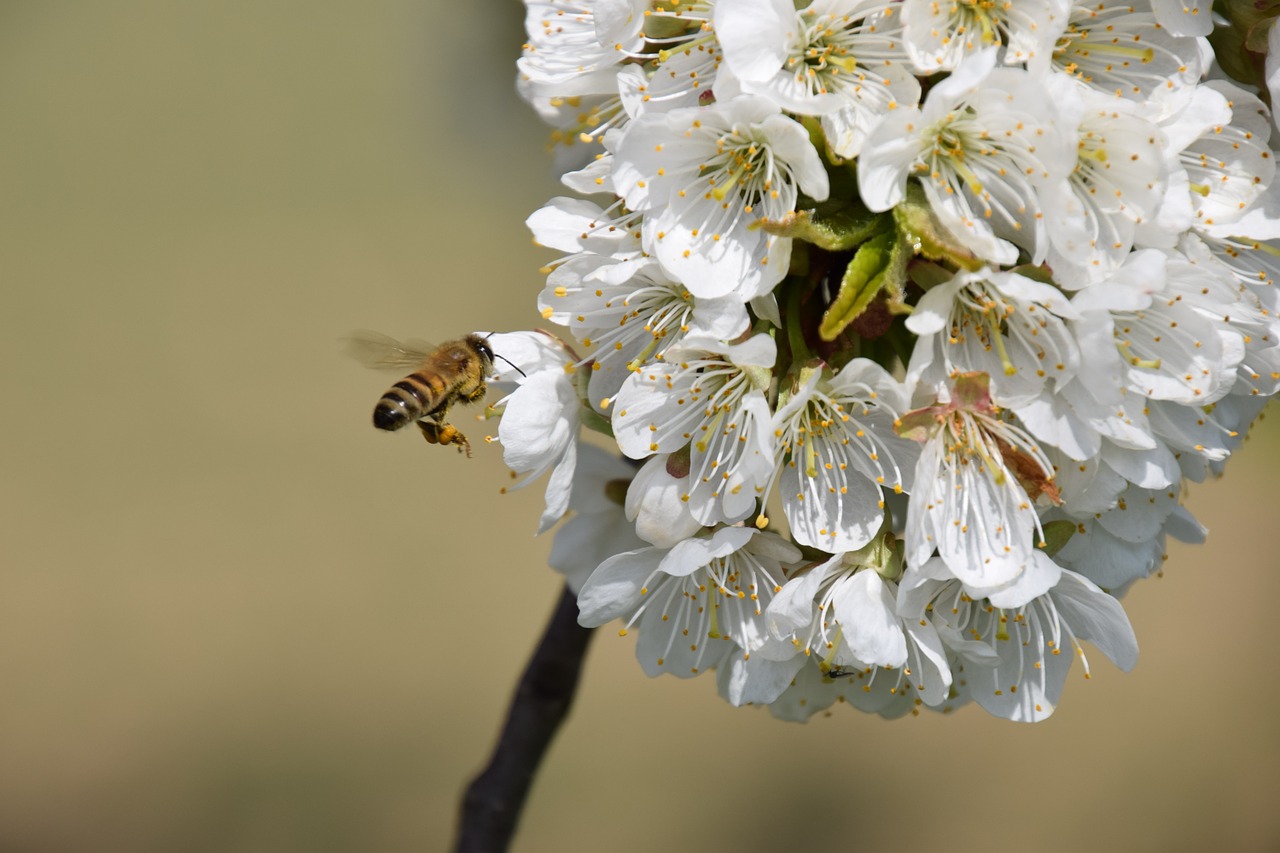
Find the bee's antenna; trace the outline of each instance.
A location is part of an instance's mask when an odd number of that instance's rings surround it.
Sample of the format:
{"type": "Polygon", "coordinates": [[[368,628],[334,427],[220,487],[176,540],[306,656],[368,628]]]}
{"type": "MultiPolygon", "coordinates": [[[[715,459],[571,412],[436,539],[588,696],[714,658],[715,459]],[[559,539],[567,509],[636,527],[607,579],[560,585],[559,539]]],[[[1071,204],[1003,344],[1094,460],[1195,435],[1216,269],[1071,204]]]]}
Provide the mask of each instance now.
{"type": "Polygon", "coordinates": [[[494,352],[494,358],[499,359],[507,363],[523,377],[527,378],[527,374],[520,368],[508,359],[494,352]]]}
{"type": "MultiPolygon", "coordinates": [[[[494,354],[490,348],[490,351],[495,359],[499,359],[507,363],[523,377],[527,378],[527,374],[520,368],[508,359],[499,354],[495,353],[494,354]]],[[[496,334],[496,330],[484,336],[484,340],[487,341],[492,335],[496,334]]]]}

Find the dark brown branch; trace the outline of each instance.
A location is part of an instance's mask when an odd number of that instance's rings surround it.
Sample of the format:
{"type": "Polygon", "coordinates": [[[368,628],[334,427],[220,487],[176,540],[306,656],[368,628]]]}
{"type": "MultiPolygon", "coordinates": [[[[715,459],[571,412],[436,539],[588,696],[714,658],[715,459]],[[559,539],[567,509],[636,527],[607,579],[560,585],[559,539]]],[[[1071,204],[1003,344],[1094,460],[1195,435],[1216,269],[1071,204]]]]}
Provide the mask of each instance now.
{"type": "Polygon", "coordinates": [[[518,684],[501,734],[487,767],[468,785],[462,804],[455,853],[500,853],[508,848],[531,783],[546,750],[572,705],[585,652],[594,630],[578,626],[576,596],[565,587],[541,639],[518,684]]]}

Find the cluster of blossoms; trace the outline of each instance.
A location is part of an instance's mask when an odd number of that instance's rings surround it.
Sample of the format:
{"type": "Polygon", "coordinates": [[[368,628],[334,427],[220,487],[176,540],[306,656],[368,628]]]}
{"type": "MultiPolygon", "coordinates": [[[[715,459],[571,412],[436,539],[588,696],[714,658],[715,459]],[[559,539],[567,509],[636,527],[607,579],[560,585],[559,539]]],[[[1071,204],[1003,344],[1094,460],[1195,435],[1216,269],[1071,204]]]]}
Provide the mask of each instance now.
{"type": "Polygon", "coordinates": [[[1206,532],[1179,503],[1186,484],[1218,473],[1280,381],[1275,275],[1280,221],[1269,111],[1257,95],[1211,75],[1210,7],[1190,0],[953,2],[872,0],[526,0],[529,41],[519,62],[519,90],[552,126],[568,196],[555,198],[528,219],[537,241],[558,252],[538,302],[543,318],[567,331],[494,334],[491,346],[523,372],[505,368],[498,435],[508,464],[528,480],[550,471],[541,531],[574,513],[557,531],[551,561],[578,593],[582,625],[622,620],[646,673],[689,677],[713,670],[730,703],[767,705],[779,717],[802,720],[838,701],[889,716],[974,702],[1002,718],[1037,722],[1053,713],[1068,670],[1086,640],[1123,670],[1135,665],[1138,644],[1117,596],[1161,566],[1168,537],[1195,543],[1206,532]],[[583,440],[584,428],[610,437],[625,460],[583,440]]]}

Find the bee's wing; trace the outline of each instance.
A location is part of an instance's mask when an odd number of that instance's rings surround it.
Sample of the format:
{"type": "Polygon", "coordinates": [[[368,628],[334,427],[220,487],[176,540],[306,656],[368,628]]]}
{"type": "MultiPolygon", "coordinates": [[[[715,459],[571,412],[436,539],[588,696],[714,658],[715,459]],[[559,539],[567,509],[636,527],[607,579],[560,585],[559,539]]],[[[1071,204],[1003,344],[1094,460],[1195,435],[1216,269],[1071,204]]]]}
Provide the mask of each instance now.
{"type": "Polygon", "coordinates": [[[403,342],[377,332],[366,330],[356,330],[346,340],[346,351],[350,356],[371,369],[388,370],[410,370],[421,366],[428,357],[433,348],[428,344],[415,340],[403,342]]]}

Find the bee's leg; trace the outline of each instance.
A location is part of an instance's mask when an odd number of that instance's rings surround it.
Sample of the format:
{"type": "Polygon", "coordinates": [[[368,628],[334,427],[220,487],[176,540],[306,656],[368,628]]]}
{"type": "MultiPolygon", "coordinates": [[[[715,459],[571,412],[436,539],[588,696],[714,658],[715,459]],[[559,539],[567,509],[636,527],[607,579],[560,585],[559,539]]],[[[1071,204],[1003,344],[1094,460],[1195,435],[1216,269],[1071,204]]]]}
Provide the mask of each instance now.
{"type": "Polygon", "coordinates": [[[438,437],[438,441],[441,445],[452,444],[457,444],[459,452],[465,451],[467,457],[471,459],[471,446],[469,440],[455,427],[450,424],[443,424],[439,426],[438,437]]]}
{"type": "Polygon", "coordinates": [[[460,431],[450,424],[442,424],[427,420],[419,420],[418,425],[428,443],[443,445],[456,444],[460,453],[465,451],[466,455],[471,458],[471,449],[469,441],[460,431]]]}
{"type": "Polygon", "coordinates": [[[432,421],[420,420],[416,422],[428,444],[439,444],[439,425],[432,421]]]}
{"type": "Polygon", "coordinates": [[[448,444],[448,440],[442,440],[442,431],[447,428],[452,430],[444,421],[450,406],[447,400],[443,406],[427,415],[422,419],[418,420],[417,423],[426,441],[430,444],[448,444]]]}
{"type": "Polygon", "coordinates": [[[462,396],[463,400],[468,403],[473,403],[477,402],[483,398],[487,391],[487,386],[485,382],[481,382],[475,390],[462,396]]]}

